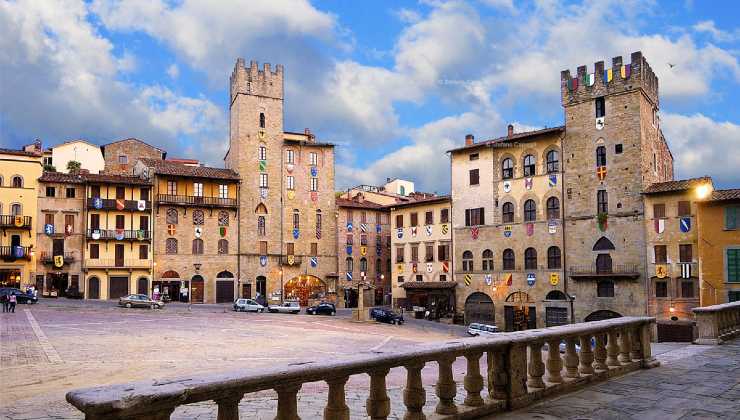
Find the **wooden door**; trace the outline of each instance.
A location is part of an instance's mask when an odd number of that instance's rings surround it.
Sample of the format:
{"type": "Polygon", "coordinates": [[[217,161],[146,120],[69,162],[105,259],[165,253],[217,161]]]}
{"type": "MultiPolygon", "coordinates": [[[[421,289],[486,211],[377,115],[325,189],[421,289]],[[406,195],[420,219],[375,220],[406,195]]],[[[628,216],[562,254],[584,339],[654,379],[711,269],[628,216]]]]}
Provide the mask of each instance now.
{"type": "Polygon", "coordinates": [[[203,303],[204,291],[204,279],[200,276],[195,276],[192,280],[191,286],[192,298],[192,303],[203,303]]]}
{"type": "Polygon", "coordinates": [[[514,307],[512,306],[505,306],[504,310],[505,322],[505,331],[507,332],[514,331],[514,307]]]}
{"type": "Polygon", "coordinates": [[[251,289],[251,284],[243,284],[242,287],[242,298],[248,298],[246,299],[252,298],[251,289]]]}
{"type": "Polygon", "coordinates": [[[137,286],[137,293],[140,294],[148,295],[148,290],[149,288],[148,283],[148,279],[144,277],[138,279],[137,286]]]}
{"type": "Polygon", "coordinates": [[[116,244],[115,247],[115,267],[123,267],[124,265],[124,254],[125,250],[123,244],[116,244]]]}
{"type": "Polygon", "coordinates": [[[127,277],[118,277],[114,276],[109,278],[109,299],[116,299],[120,297],[125,296],[129,294],[129,286],[128,288],[129,278],[127,277]]]}
{"type": "Polygon", "coordinates": [[[88,279],[88,298],[91,299],[99,299],[100,293],[100,282],[98,278],[96,277],[92,277],[88,279]]]}
{"type": "Polygon", "coordinates": [[[234,282],[232,281],[218,280],[220,281],[216,281],[216,303],[230,303],[234,301],[234,282]]]}

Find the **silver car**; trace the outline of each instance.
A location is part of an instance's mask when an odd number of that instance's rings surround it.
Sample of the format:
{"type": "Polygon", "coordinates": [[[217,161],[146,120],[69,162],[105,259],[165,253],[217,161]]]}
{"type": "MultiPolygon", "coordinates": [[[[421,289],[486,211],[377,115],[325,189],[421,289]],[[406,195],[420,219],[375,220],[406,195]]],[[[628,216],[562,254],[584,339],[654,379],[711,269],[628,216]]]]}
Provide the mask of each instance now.
{"type": "Polygon", "coordinates": [[[265,308],[264,306],[256,302],[255,300],[251,299],[240,298],[235,301],[233,305],[234,311],[241,312],[251,312],[249,311],[258,312],[264,312],[265,308]]]}
{"type": "Polygon", "coordinates": [[[471,323],[468,328],[467,333],[471,336],[482,336],[493,335],[501,331],[494,325],[489,325],[477,323],[471,323]]]}

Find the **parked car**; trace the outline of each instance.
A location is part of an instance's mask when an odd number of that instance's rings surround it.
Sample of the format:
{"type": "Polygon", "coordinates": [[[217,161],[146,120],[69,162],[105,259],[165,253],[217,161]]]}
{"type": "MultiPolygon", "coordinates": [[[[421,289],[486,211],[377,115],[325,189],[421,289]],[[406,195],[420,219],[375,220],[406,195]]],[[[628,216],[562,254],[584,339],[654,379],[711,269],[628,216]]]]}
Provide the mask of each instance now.
{"type": "Polygon", "coordinates": [[[252,299],[248,299],[240,298],[235,301],[233,305],[234,311],[241,312],[246,312],[250,311],[259,312],[264,312],[265,308],[264,306],[258,303],[252,299]]]}
{"type": "Polygon", "coordinates": [[[382,313],[385,309],[381,308],[372,308],[370,311],[370,315],[371,319],[375,319],[377,315],[382,313]]]}
{"type": "Polygon", "coordinates": [[[497,326],[478,323],[471,323],[468,328],[467,333],[471,336],[486,336],[493,335],[500,332],[497,326]]]}
{"type": "Polygon", "coordinates": [[[289,301],[279,305],[268,305],[268,311],[272,313],[285,313],[298,314],[301,310],[299,302],[293,301],[289,301]]]}
{"type": "Polygon", "coordinates": [[[313,315],[332,315],[332,316],[336,314],[336,308],[334,304],[330,303],[320,303],[320,304],[308,307],[306,310],[306,314],[313,315]]]}
{"type": "Polygon", "coordinates": [[[377,322],[380,322],[392,324],[396,324],[400,325],[404,323],[404,319],[403,316],[396,313],[390,310],[385,309],[381,309],[375,312],[375,317],[374,317],[377,322]]]}
{"type": "Polygon", "coordinates": [[[18,304],[33,304],[38,302],[38,298],[32,294],[28,293],[16,288],[4,287],[6,288],[0,288],[0,296],[4,296],[15,295],[18,304]]]}
{"type": "Polygon", "coordinates": [[[84,297],[84,292],[79,289],[79,287],[70,287],[66,289],[65,294],[67,298],[74,299],[83,299],[84,297]]]}
{"type": "Polygon", "coordinates": [[[161,301],[156,301],[143,294],[132,294],[120,297],[118,305],[124,307],[128,308],[137,307],[147,307],[153,309],[160,309],[164,307],[164,303],[161,301]]]}

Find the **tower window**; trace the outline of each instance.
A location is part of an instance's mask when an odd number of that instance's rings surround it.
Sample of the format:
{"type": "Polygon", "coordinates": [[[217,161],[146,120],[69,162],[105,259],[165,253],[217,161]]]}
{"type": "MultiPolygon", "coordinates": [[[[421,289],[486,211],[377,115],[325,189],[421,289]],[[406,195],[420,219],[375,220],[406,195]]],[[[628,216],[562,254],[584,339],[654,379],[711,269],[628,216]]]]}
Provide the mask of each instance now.
{"type": "Polygon", "coordinates": [[[615,154],[621,154],[623,151],[623,145],[621,144],[616,144],[615,147],[615,154]]]}
{"type": "Polygon", "coordinates": [[[600,118],[605,116],[605,101],[604,97],[600,97],[595,99],[595,108],[596,118],[600,118]]]}
{"type": "Polygon", "coordinates": [[[608,213],[608,194],[606,190],[601,190],[597,191],[597,213],[601,213],[606,214],[608,213]]]}
{"type": "Polygon", "coordinates": [[[264,146],[259,146],[259,160],[266,160],[267,156],[266,155],[266,147],[264,146]]]}
{"type": "Polygon", "coordinates": [[[603,146],[598,146],[596,149],[596,165],[597,167],[602,166],[606,166],[606,148],[603,146]]]}
{"type": "Polygon", "coordinates": [[[259,122],[260,128],[265,128],[265,117],[264,113],[260,113],[259,118],[259,122]]]}
{"type": "Polygon", "coordinates": [[[470,185],[479,185],[479,170],[477,169],[473,169],[469,171],[469,179],[470,185]]]}
{"type": "Polygon", "coordinates": [[[507,202],[503,204],[502,209],[502,222],[505,223],[513,223],[514,221],[514,206],[511,202],[507,202]]]}

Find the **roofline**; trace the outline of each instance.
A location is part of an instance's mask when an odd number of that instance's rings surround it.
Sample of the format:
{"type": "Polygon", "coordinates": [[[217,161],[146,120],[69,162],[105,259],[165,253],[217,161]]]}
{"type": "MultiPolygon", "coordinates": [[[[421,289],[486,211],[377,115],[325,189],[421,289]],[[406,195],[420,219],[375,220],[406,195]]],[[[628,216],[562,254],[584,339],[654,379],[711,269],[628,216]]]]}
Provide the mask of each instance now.
{"type": "Polygon", "coordinates": [[[451,196],[446,195],[444,196],[438,196],[438,197],[415,200],[403,203],[396,203],[386,206],[392,209],[391,210],[398,208],[420,206],[430,204],[451,203],[451,196]]]}
{"type": "Polygon", "coordinates": [[[518,133],[513,134],[512,137],[502,137],[491,139],[452,149],[447,150],[447,153],[454,153],[466,150],[470,150],[483,147],[490,147],[494,144],[521,141],[542,135],[558,132],[565,132],[565,125],[561,125],[554,127],[548,127],[541,129],[518,133]]]}

